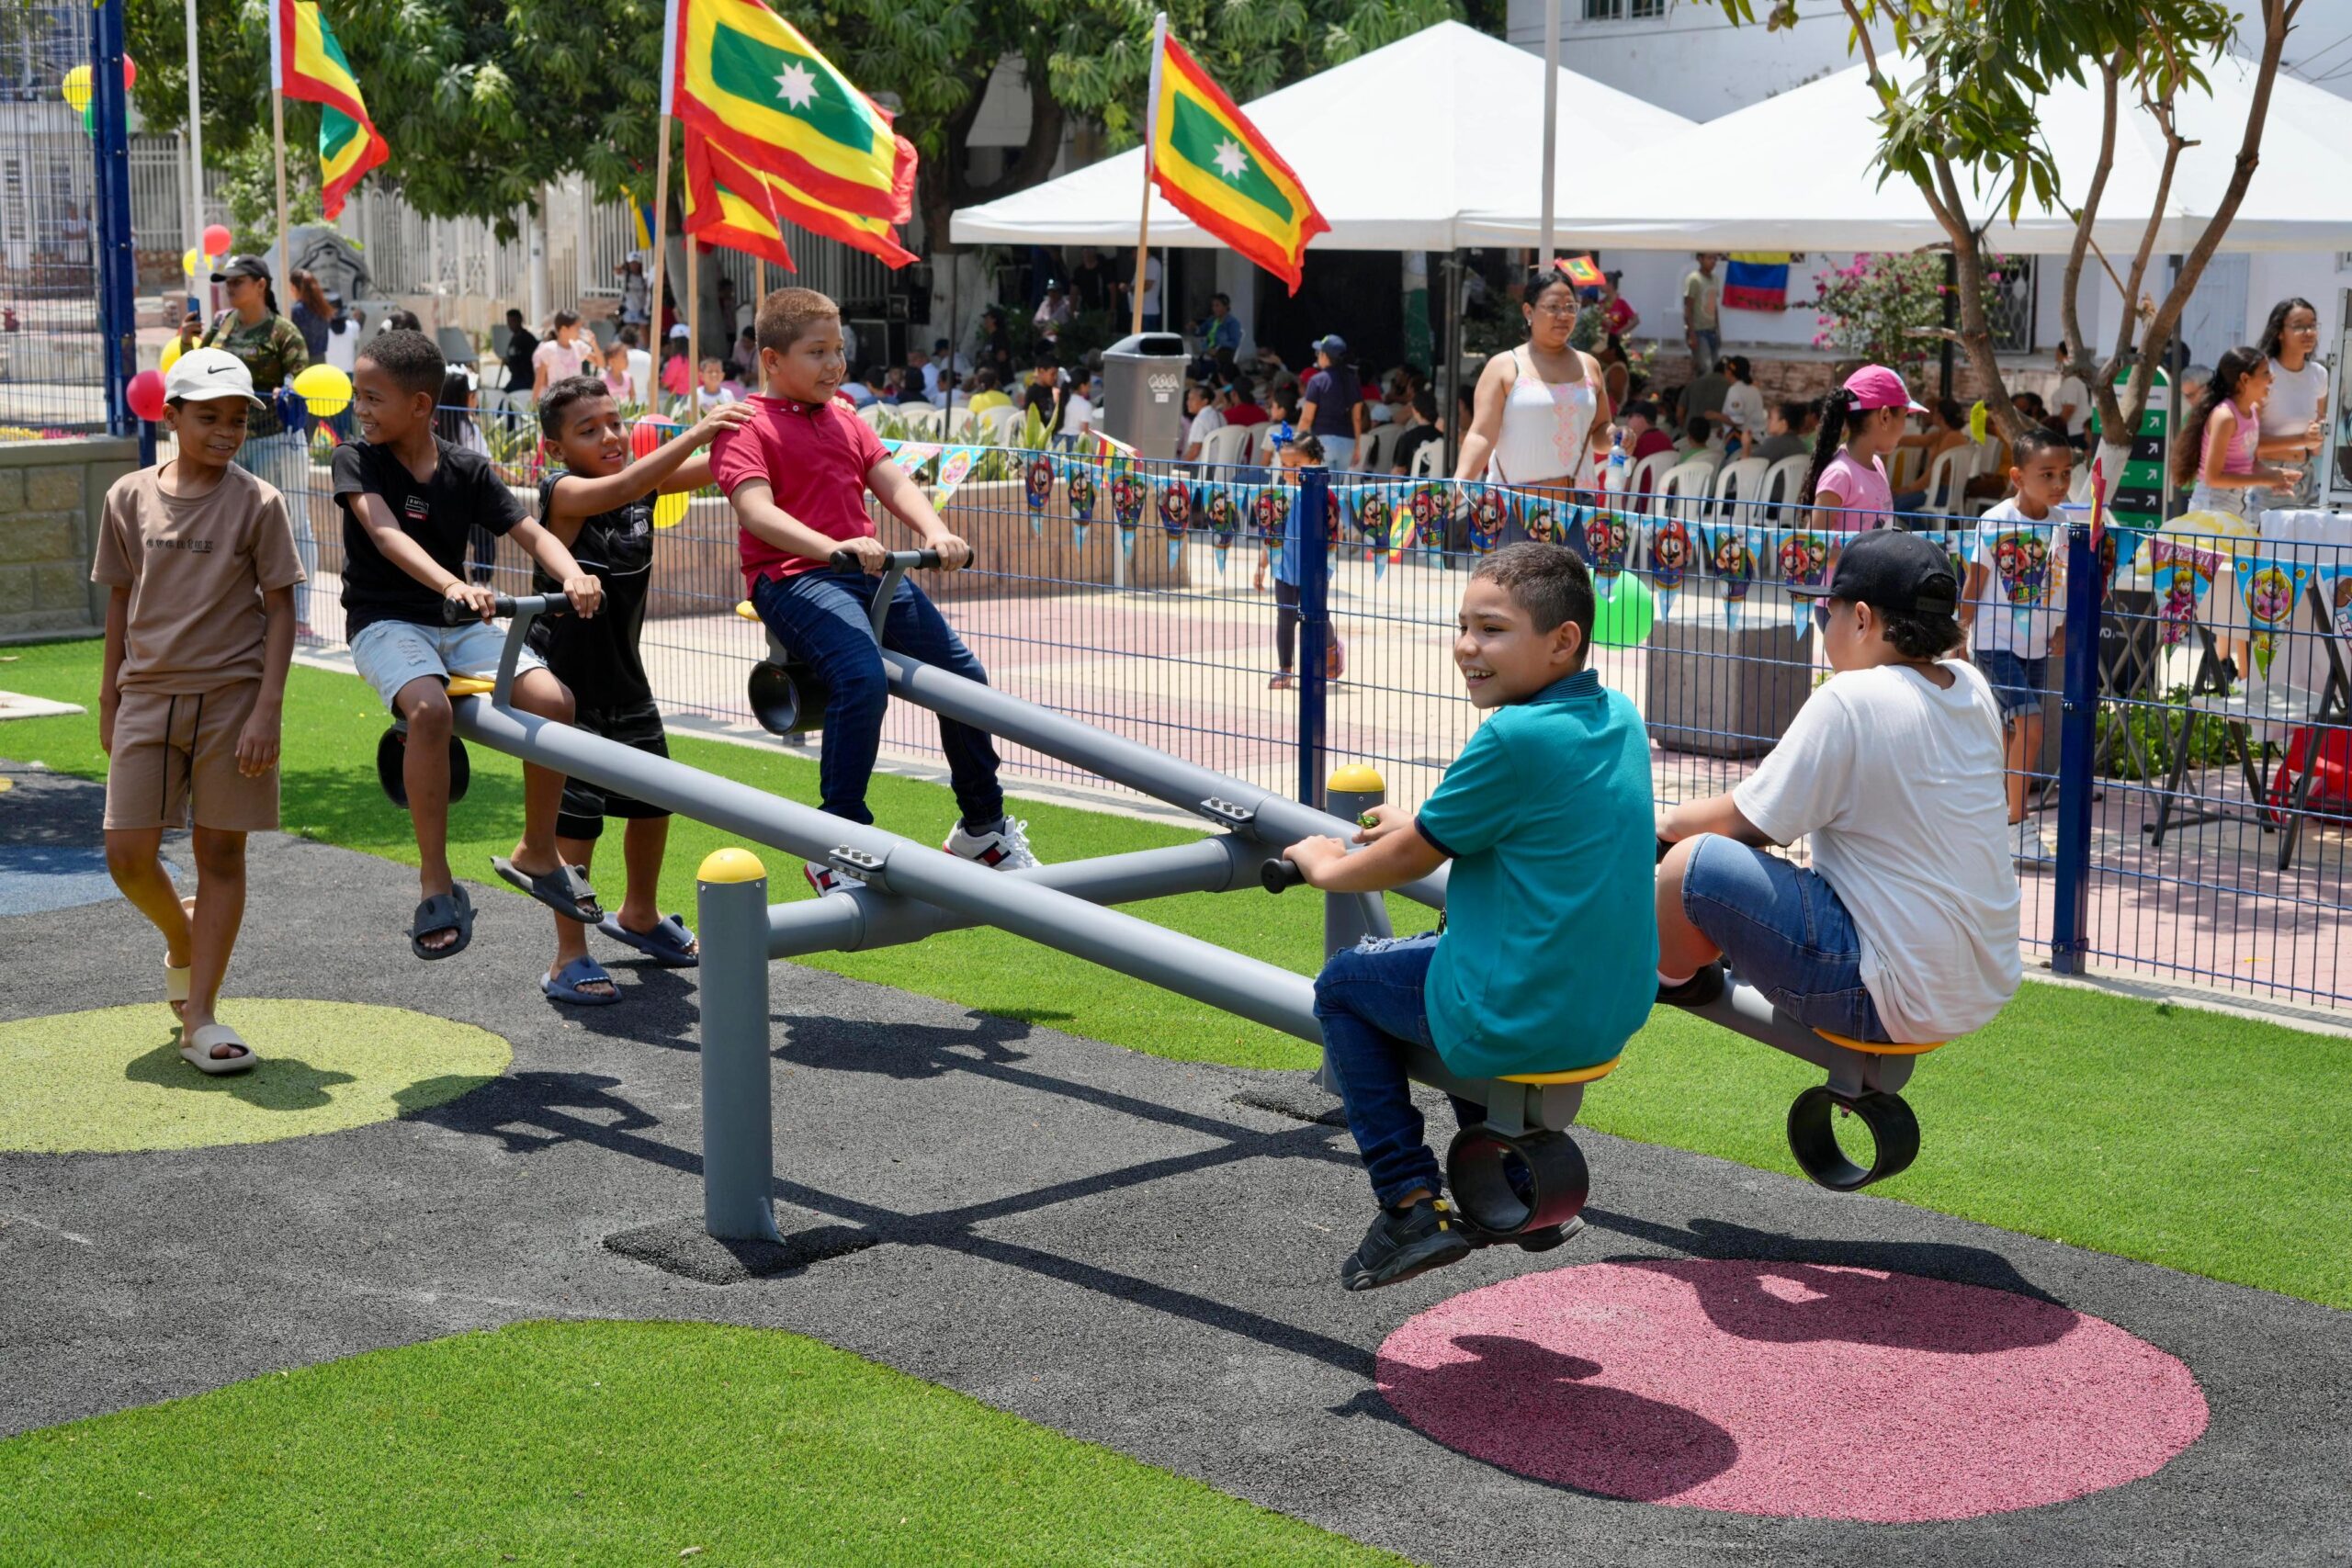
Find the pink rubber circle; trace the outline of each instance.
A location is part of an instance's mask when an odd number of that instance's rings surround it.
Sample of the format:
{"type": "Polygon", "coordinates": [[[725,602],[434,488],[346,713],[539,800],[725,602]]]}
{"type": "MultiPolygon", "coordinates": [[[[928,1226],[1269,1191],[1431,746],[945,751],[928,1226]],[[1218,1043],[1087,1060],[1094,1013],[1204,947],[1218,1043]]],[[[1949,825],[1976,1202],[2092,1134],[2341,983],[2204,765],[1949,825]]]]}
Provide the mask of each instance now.
{"type": "Polygon", "coordinates": [[[2013,1292],[1896,1273],[1775,1262],[1663,1259],[1563,1268],[1477,1289],[1417,1315],[1387,1337],[1377,1357],[1381,1392],[1412,1426],[1448,1447],[1525,1476],[1614,1497],[1755,1515],[1887,1522],[1953,1519],[2049,1505],[2149,1476],[2204,1432],[2209,1410],[2194,1377],[2179,1360],[2103,1320],[2013,1292]]]}

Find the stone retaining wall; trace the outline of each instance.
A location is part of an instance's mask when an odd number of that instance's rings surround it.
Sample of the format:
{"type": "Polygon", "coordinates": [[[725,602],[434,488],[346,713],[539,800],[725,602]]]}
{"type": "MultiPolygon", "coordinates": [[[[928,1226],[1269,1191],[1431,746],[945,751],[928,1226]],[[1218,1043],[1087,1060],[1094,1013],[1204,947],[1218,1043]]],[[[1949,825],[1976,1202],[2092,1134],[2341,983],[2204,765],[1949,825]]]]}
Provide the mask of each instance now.
{"type": "Polygon", "coordinates": [[[137,465],[137,443],[130,438],[99,437],[85,439],[0,443],[0,643],[102,633],[107,594],[88,580],[105,495],[112,483],[137,465]]]}

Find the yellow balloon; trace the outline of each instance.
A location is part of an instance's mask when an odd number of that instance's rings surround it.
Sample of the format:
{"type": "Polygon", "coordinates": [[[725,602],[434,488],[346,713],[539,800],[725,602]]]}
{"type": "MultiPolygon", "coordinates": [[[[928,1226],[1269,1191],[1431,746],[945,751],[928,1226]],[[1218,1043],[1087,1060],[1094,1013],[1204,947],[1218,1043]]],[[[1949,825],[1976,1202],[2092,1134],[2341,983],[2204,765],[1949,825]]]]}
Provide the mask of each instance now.
{"type": "Polygon", "coordinates": [[[689,498],[684,491],[660,495],[655,503],[653,521],[655,528],[670,528],[684,521],[687,513],[689,498]]]}
{"type": "Polygon", "coordinates": [[[191,248],[184,253],[183,259],[184,273],[193,278],[198,271],[199,264],[203,259],[196,249],[191,248]]]}
{"type": "Polygon", "coordinates": [[[61,91],[69,107],[77,114],[85,109],[93,96],[93,73],[90,65],[76,65],[65,74],[61,83],[61,91]]]}
{"type": "Polygon", "coordinates": [[[161,352],[158,369],[167,373],[183,353],[182,339],[175,335],[167,342],[161,352]]]}
{"type": "Polygon", "coordinates": [[[323,417],[341,412],[349,406],[352,390],[351,379],[344,371],[331,365],[313,364],[299,374],[292,384],[295,393],[303,399],[308,411],[314,416],[323,417]]]}

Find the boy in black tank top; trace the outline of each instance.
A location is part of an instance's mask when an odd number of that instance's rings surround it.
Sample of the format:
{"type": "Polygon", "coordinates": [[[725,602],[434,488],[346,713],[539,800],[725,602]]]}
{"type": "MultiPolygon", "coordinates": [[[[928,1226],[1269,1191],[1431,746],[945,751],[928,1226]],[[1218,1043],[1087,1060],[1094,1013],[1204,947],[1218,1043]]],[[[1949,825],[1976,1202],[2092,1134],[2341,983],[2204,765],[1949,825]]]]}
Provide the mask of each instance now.
{"type": "MultiPolygon", "coordinates": [[[[540,620],[533,628],[532,646],[574,693],[578,728],[666,758],[666,736],[639,649],[652,565],[656,496],[688,492],[709,483],[709,459],[702,452],[718,433],[751,417],[749,404],[723,405],[639,461],[631,462],[631,433],[601,378],[575,376],[551,385],[539,406],[542,434],[563,459],[540,483],[540,523],[571,547],[581,567],[605,585],[605,613],[590,620],[568,616],[540,620]]],[[[567,780],[557,823],[559,851],[567,863],[589,866],[606,817],[623,818],[627,891],[619,910],[604,915],[599,931],[671,967],[696,964],[696,941],[678,915],[662,916],[655,904],[670,813],[574,778],[567,780]]],[[[556,958],[541,987],[554,1000],[596,1007],[622,999],[611,976],[588,952],[584,926],[558,918],[556,958]]]]}

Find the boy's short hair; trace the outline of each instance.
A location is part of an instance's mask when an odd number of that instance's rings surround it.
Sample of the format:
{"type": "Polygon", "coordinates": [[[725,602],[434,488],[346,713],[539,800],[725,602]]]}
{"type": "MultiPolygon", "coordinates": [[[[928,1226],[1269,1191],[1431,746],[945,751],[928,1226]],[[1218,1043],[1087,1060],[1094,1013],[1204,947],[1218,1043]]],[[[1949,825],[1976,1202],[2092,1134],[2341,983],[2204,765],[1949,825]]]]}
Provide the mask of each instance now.
{"type": "Polygon", "coordinates": [[[1566,546],[1521,540],[1499,548],[1478,563],[1471,580],[1491,580],[1505,589],[1520,607],[1528,611],[1536,631],[1546,634],[1566,621],[1577,625],[1589,652],[1596,612],[1595,597],[1590,574],[1584,561],[1566,546]]]}
{"type": "Polygon", "coordinates": [[[840,320],[840,308],[832,299],[816,290],[795,287],[774,289],[761,301],[755,315],[756,343],[760,349],[785,353],[814,325],[827,319],[840,320]]]}
{"type": "Polygon", "coordinates": [[[612,394],[601,377],[581,375],[561,378],[549,387],[539,403],[538,415],[543,436],[552,439],[560,435],[565,420],[575,403],[593,398],[609,399],[612,394]]]}
{"type": "Polygon", "coordinates": [[[2072,444],[2066,437],[2045,427],[2032,426],[2022,431],[2012,444],[2011,466],[2020,468],[2032,458],[2052,450],[2065,450],[2071,464],[2073,452],[2072,444]]]}
{"type": "Polygon", "coordinates": [[[1699,446],[1707,444],[1713,426],[1708,414],[1693,414],[1686,427],[1685,437],[1699,446]]]}
{"type": "Polygon", "coordinates": [[[446,378],[446,361],[436,344],[421,331],[399,328],[381,333],[363,344],[356,358],[372,362],[406,394],[424,394],[437,400],[446,378]]]}
{"type": "Polygon", "coordinates": [[[1433,423],[1437,418],[1438,407],[1434,391],[1428,388],[1422,387],[1414,391],[1411,398],[1411,406],[1416,413],[1423,420],[1433,423]]]}

